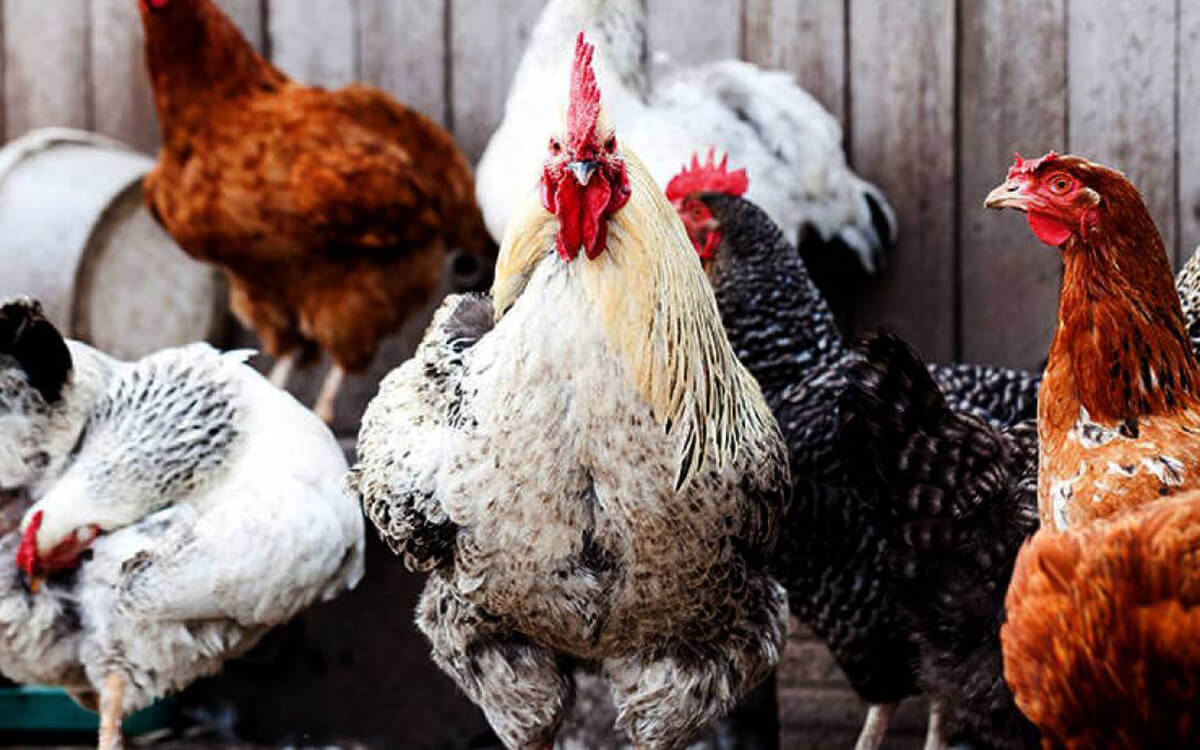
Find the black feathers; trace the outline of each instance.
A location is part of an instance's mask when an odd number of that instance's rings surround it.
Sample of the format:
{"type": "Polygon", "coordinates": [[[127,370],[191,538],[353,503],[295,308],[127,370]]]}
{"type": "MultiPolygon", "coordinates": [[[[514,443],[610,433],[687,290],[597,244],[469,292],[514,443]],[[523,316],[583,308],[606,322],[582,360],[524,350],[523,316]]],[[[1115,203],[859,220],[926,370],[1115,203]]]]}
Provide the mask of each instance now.
{"type": "Polygon", "coordinates": [[[948,739],[999,748],[1037,746],[1038,733],[1017,709],[1004,679],[999,633],[1004,617],[1004,597],[1019,547],[1036,529],[1036,428],[1031,420],[1003,431],[970,414],[952,411],[916,354],[900,338],[884,333],[865,339],[861,353],[847,368],[848,385],[840,400],[842,453],[853,461],[864,499],[893,520],[897,533],[891,534],[885,566],[890,570],[893,595],[905,617],[905,626],[920,650],[918,677],[921,689],[942,700],[946,708],[948,739]]]}
{"type": "Polygon", "coordinates": [[[0,306],[0,355],[12,356],[24,372],[31,386],[36,389],[47,403],[53,403],[59,400],[72,368],[72,360],[65,342],[53,325],[46,319],[38,302],[19,297],[0,306]]]}

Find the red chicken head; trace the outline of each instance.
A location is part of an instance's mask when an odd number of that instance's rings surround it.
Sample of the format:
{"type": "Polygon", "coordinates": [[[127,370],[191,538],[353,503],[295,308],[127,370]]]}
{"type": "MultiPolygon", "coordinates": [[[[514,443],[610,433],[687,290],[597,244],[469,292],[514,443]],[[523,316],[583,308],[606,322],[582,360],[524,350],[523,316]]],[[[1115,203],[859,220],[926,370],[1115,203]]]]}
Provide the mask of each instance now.
{"type": "Polygon", "coordinates": [[[577,41],[567,117],[567,132],[565,138],[551,138],[540,186],[540,195],[543,206],[560,220],[556,240],[557,253],[566,261],[574,260],[581,247],[589,259],[595,259],[605,249],[608,231],[607,220],[628,201],[631,191],[623,160],[619,154],[615,133],[601,122],[600,93],[592,66],[594,47],[585,41],[581,31],[577,41]]]}
{"type": "Polygon", "coordinates": [[[1052,151],[1037,160],[1024,160],[1017,153],[1014,165],[1009,169],[1006,181],[987,196],[985,206],[989,208],[1014,208],[1026,213],[1030,228],[1039,239],[1048,245],[1060,247],[1072,236],[1077,235],[1084,239],[1098,223],[1101,194],[1085,184],[1086,174],[1080,169],[1091,164],[1075,156],[1060,156],[1052,151]]]}
{"type": "Polygon", "coordinates": [[[719,165],[714,162],[714,149],[710,148],[705,162],[701,163],[697,155],[693,154],[690,165],[685,167],[668,183],[665,194],[675,207],[702,262],[711,260],[721,238],[720,228],[708,206],[698,197],[704,193],[721,193],[737,197],[743,195],[748,188],[748,178],[744,168],[729,172],[727,168],[728,154],[724,155],[719,165]]]}
{"type": "Polygon", "coordinates": [[[52,573],[77,567],[82,560],[85,552],[100,534],[100,527],[93,525],[75,530],[56,543],[45,554],[38,551],[38,536],[45,515],[40,509],[32,514],[19,544],[16,559],[17,567],[25,574],[30,590],[35,593],[40,587],[42,577],[52,573]]]}

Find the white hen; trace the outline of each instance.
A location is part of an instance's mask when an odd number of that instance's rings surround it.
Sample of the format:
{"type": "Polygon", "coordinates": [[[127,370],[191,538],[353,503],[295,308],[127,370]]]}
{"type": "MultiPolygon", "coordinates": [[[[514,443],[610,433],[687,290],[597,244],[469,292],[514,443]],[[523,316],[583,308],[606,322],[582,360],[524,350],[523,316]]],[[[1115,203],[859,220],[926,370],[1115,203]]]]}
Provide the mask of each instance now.
{"type": "Polygon", "coordinates": [[[357,507],[342,486],[346,465],[337,441],[312,413],[243,364],[241,355],[222,355],[204,343],[162,351],[132,363],[118,362],[83,344],[63,341],[33,301],[19,300],[0,306],[0,488],[8,488],[8,509],[25,506],[19,527],[10,519],[0,538],[0,671],[17,681],[59,684],[86,706],[101,710],[101,746],[118,741],[120,718],[168,692],[178,690],[250,648],[267,631],[315,602],[330,599],[359,582],[363,569],[363,522],[357,507]]]}
{"type": "Polygon", "coordinates": [[[536,188],[536,178],[551,131],[546,124],[558,122],[565,105],[561,83],[569,74],[570,44],[581,29],[597,44],[596,75],[605,96],[607,113],[627,144],[638,153],[661,189],[692,155],[716,146],[749,171],[750,185],[746,198],[759,206],[795,240],[800,232],[810,247],[813,231],[821,241],[849,248],[867,273],[880,269],[896,236],[895,218],[882,192],[849,169],[843,152],[841,130],[835,118],[785,73],[765,71],[749,63],[733,60],[655,74],[653,83],[648,67],[645,0],[550,0],[539,19],[510,89],[503,122],[492,137],[477,169],[476,192],[488,229],[499,243],[513,210],[536,188]],[[527,191],[513,190],[514,175],[531,175],[527,191]]]}

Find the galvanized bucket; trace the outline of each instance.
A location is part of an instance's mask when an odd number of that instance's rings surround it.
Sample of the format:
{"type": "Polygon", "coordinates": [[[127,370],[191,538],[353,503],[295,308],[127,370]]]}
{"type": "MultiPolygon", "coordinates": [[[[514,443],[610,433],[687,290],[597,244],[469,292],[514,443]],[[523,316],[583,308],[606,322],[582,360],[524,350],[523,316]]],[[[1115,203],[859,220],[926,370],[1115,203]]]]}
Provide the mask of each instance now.
{"type": "Polygon", "coordinates": [[[115,140],[84,131],[48,127],[28,133],[0,148],[0,299],[22,294],[40,299],[50,319],[65,332],[119,358],[132,359],[161,348],[220,337],[226,309],[223,285],[214,270],[189,258],[151,217],[143,199],[142,179],[155,161],[115,140]]]}

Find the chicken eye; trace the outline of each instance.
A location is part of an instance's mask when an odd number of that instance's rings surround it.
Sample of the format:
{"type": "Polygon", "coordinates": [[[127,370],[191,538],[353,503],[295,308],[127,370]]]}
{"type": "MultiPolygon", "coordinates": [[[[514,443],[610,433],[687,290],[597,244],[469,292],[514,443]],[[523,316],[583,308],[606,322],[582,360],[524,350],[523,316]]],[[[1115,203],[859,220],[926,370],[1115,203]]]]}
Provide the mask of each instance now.
{"type": "Polygon", "coordinates": [[[551,138],[549,142],[549,148],[552,153],[556,155],[561,154],[561,145],[557,139],[551,138]]]}
{"type": "Polygon", "coordinates": [[[611,154],[611,153],[615,152],[616,146],[616,141],[615,136],[609,136],[609,138],[605,141],[604,146],[605,151],[611,154]]]}
{"type": "Polygon", "coordinates": [[[1074,184],[1072,179],[1068,176],[1064,174],[1060,174],[1052,177],[1050,181],[1050,188],[1051,192],[1057,195],[1062,195],[1070,191],[1074,184]]]}

